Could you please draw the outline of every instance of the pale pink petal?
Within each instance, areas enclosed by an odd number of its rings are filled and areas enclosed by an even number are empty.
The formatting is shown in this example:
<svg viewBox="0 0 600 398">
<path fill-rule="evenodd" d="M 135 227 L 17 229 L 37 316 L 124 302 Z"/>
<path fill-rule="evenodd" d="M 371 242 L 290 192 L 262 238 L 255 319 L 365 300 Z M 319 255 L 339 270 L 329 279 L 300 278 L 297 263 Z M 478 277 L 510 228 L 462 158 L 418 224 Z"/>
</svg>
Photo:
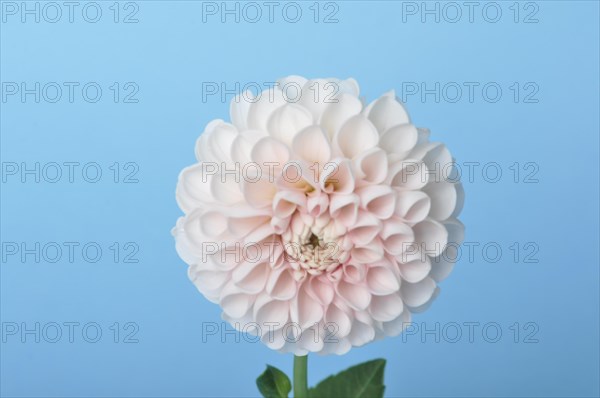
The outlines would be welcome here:
<svg viewBox="0 0 600 398">
<path fill-rule="evenodd" d="M 367 276 L 367 285 L 371 294 L 379 296 L 384 295 L 388 295 L 397 292 L 400 288 L 400 283 L 393 271 L 387 267 L 383 266 L 376 266 L 369 269 Z"/>
<path fill-rule="evenodd" d="M 343 276 L 346 281 L 354 284 L 362 282 L 364 280 L 367 273 L 367 268 L 364 264 L 356 263 L 347 263 L 343 265 Z"/>
<path fill-rule="evenodd" d="M 357 172 L 357 177 L 359 180 L 357 185 L 372 184 L 379 184 L 385 180 L 388 174 L 388 159 L 384 151 L 379 148 L 373 148 L 360 154 L 353 161 L 354 167 Z"/>
<path fill-rule="evenodd" d="M 232 280 L 224 288 L 221 294 L 220 304 L 224 312 L 229 316 L 233 318 L 238 318 L 244 316 L 255 300 L 255 295 L 243 293 L 236 287 Z"/>
<path fill-rule="evenodd" d="M 328 193 L 351 194 L 355 187 L 355 182 L 350 161 L 339 159 L 335 159 L 325 165 L 320 178 L 320 187 L 324 192 Z"/>
<path fill-rule="evenodd" d="M 324 314 L 323 306 L 309 294 L 308 294 L 304 288 L 301 288 L 295 298 L 290 303 L 290 320 L 299 324 L 302 329 L 304 329 L 313 325 L 322 319 Z"/>
<path fill-rule="evenodd" d="M 309 214 L 314 217 L 318 217 L 324 213 L 328 210 L 329 202 L 329 195 L 323 193 L 318 194 L 309 197 L 306 204 Z"/>
<path fill-rule="evenodd" d="M 363 211 L 359 211 L 357 220 L 350 228 L 349 226 L 350 231 L 348 235 L 355 244 L 359 246 L 365 246 L 371 243 L 379 233 L 382 227 L 382 223 L 378 218 L 371 214 Z"/>
<path fill-rule="evenodd" d="M 244 237 L 263 225 L 268 224 L 270 220 L 270 217 L 262 215 L 256 215 L 258 216 L 242 217 L 229 217 L 227 220 L 227 227 L 228 231 L 232 233 L 236 237 Z M 210 224 L 207 224 L 206 227 L 210 229 Z"/>
<path fill-rule="evenodd" d="M 330 305 L 327 310 L 325 316 L 325 325 L 328 329 L 331 339 L 343 339 L 350 333 L 352 325 L 351 317 L 344 311 L 335 305 Z"/>
<path fill-rule="evenodd" d="M 288 269 L 283 268 L 272 271 L 266 285 L 266 292 L 275 299 L 280 300 L 288 300 L 295 296 L 297 287 L 296 282 Z"/>
<path fill-rule="evenodd" d="M 232 279 L 235 283 L 237 287 L 245 293 L 252 294 L 256 294 L 262 291 L 266 283 L 270 269 L 266 263 L 260 263 L 246 262 L 237 267 L 232 273 Z"/>
<path fill-rule="evenodd" d="M 360 189 L 357 192 L 361 201 L 361 206 L 370 213 L 381 219 L 388 219 L 394 214 L 396 203 L 396 192 L 391 187 L 382 185 L 375 185 L 371 186 L 367 186 Z"/>
<path fill-rule="evenodd" d="M 363 310 L 367 308 L 370 304 L 371 296 L 366 286 L 361 284 L 354 284 L 341 280 L 336 287 L 336 291 L 346 304 L 352 308 L 356 310 Z"/>
<path fill-rule="evenodd" d="M 384 251 L 382 246 L 379 241 L 374 241 L 369 244 L 364 246 L 358 247 L 354 247 L 351 252 L 351 258 L 359 263 L 368 264 L 382 259 L 384 255 Z"/>
<path fill-rule="evenodd" d="M 414 233 L 411 227 L 400 220 L 401 219 L 394 218 L 387 220 L 383 223 L 383 227 L 380 235 L 382 239 L 385 250 L 389 253 L 394 255 L 398 255 L 404 251 L 408 245 L 414 241 Z"/>
<path fill-rule="evenodd" d="M 261 328 L 262 332 L 265 333 L 272 328 L 281 328 L 289 321 L 289 302 L 285 301 L 275 300 L 271 297 L 265 294 L 262 294 L 257 297 L 253 307 L 254 313 L 253 312 L 254 318 Z"/>
<path fill-rule="evenodd" d="M 383 322 L 388 322 L 393 320 L 400 316 L 404 310 L 404 305 L 402 299 L 398 293 L 386 295 L 374 296 L 369 307 L 369 311 L 375 320 Z"/>
</svg>

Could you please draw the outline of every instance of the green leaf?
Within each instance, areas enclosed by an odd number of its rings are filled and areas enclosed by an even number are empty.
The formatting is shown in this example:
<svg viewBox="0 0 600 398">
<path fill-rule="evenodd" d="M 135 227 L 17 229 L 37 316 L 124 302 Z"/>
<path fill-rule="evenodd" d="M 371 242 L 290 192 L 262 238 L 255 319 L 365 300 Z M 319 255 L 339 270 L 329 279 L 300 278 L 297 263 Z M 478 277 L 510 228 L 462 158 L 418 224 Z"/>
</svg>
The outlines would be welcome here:
<svg viewBox="0 0 600 398">
<path fill-rule="evenodd" d="M 287 398 L 292 387 L 289 379 L 285 373 L 278 369 L 267 364 L 267 368 L 264 373 L 259 376 L 256 381 L 257 386 L 264 398 Z"/>
<path fill-rule="evenodd" d="M 376 359 L 349 368 L 335 375 L 330 376 L 309 390 L 309 398 L 382 398 L 384 393 L 385 387 L 383 383 L 384 375 L 384 370 L 386 362 L 384 359 Z"/>
</svg>

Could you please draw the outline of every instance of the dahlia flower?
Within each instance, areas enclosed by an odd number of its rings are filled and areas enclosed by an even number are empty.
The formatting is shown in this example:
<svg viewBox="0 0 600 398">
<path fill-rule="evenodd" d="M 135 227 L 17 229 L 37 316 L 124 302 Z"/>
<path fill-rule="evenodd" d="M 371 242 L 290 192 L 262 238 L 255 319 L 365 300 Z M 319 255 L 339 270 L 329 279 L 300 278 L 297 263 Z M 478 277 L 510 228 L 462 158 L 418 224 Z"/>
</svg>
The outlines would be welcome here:
<svg viewBox="0 0 600 398">
<path fill-rule="evenodd" d="M 230 122 L 215 120 L 209 123 L 195 144 L 197 163 L 184 169 L 178 178 L 177 201 L 184 214 L 173 229 L 178 253 L 189 266 L 189 278 L 207 299 L 221 306 L 224 318 L 235 328 L 254 335 L 272 349 L 304 355 L 309 352 L 341 354 L 379 338 L 397 335 L 410 323 L 411 313 L 424 309 L 437 294 L 437 283 L 451 272 L 457 244 L 462 240 L 463 226 L 456 218 L 462 204 L 461 184 L 451 178 L 452 155 L 443 144 L 429 141 L 429 130 L 414 127 L 404 107 L 390 91 L 366 106 L 359 96 L 359 85 L 352 79 L 306 79 L 294 76 L 279 80 L 277 85 L 255 96 L 245 91 L 230 101 Z"/>
</svg>

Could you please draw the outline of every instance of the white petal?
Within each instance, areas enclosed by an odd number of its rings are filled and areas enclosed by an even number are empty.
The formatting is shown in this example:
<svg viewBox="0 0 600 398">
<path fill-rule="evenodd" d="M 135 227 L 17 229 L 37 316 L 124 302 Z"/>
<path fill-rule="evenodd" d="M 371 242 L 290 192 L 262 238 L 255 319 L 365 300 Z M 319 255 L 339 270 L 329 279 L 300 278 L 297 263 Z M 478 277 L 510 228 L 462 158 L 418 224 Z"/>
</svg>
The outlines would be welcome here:
<svg viewBox="0 0 600 398">
<path fill-rule="evenodd" d="M 409 283 L 403 283 L 402 285 L 401 292 L 404 303 L 410 307 L 417 307 L 422 305 L 426 303 L 430 300 L 434 293 L 436 286 L 435 282 L 430 278 L 426 278 L 418 283 L 413 284 Z"/>
<path fill-rule="evenodd" d="M 414 240 L 414 234 L 411 227 L 397 218 L 392 218 L 392 219 L 384 221 L 382 231 L 380 235 L 383 240 L 384 247 L 387 252 L 394 255 L 398 255 L 405 251 Z"/>
<path fill-rule="evenodd" d="M 285 144 L 278 140 L 271 137 L 266 137 L 259 140 L 251 151 L 251 156 L 252 160 L 260 165 L 264 169 L 268 171 L 269 164 L 276 165 L 275 169 L 281 169 L 290 158 L 290 150 Z M 268 177 L 272 176 L 267 175 Z"/>
<path fill-rule="evenodd" d="M 407 160 L 402 160 L 390 166 L 390 170 L 387 179 L 390 185 L 405 190 L 415 190 L 420 189 L 427 184 L 429 176 L 427 167 L 423 161 L 412 159 L 405 159 Z"/>
<path fill-rule="evenodd" d="M 354 116 L 358 115 L 362 110 L 363 104 L 356 96 L 349 94 L 341 94 L 338 99 L 338 103 L 331 103 L 327 105 L 322 115 L 320 123 L 323 128 L 326 132 L 329 139 L 332 139 L 340 129 L 345 122 Z"/>
<path fill-rule="evenodd" d="M 375 127 L 367 118 L 362 115 L 357 115 L 346 121 L 337 134 L 333 137 L 334 146 L 339 153 L 350 159 L 352 159 L 364 152 L 377 146 L 379 136 Z"/>
<path fill-rule="evenodd" d="M 248 90 L 244 92 L 236 95 L 232 100 L 230 104 L 230 117 L 232 122 L 240 131 L 247 130 L 248 127 L 247 122 L 248 116 L 252 102 L 254 102 L 254 95 Z"/>
<path fill-rule="evenodd" d="M 211 302 L 218 303 L 222 289 L 230 279 L 230 272 L 206 271 L 199 270 L 189 266 L 188 271 L 188 276 L 200 292 L 208 298 Z"/>
<path fill-rule="evenodd" d="M 300 131 L 312 124 L 312 118 L 309 112 L 301 106 L 294 104 L 286 104 L 277 109 L 270 117 L 268 123 L 268 130 L 270 135 L 286 144 L 286 145 L 291 146 L 294 138 Z"/>
<path fill-rule="evenodd" d="M 352 324 L 352 328 L 351 333 L 347 336 L 353 346 L 361 346 L 372 341 L 375 336 L 375 331 L 372 326 L 355 319 Z"/>
<path fill-rule="evenodd" d="M 456 166 L 449 151 L 444 144 L 437 142 L 429 142 L 422 145 L 417 145 L 411 153 L 410 156 L 416 159 L 422 159 L 431 174 L 430 179 L 436 182 L 455 179 L 456 177 L 454 173 Z"/>
<path fill-rule="evenodd" d="M 200 227 L 203 233 L 208 237 L 215 238 L 222 234 L 227 230 L 228 226 L 228 219 L 225 215 L 220 212 L 216 211 L 208 211 L 201 214 L 199 219 Z"/>
<path fill-rule="evenodd" d="M 232 174 L 222 174 L 220 175 L 216 175 L 212 178 L 210 188 L 211 188 L 211 192 L 215 199 L 226 204 L 232 204 L 240 202 L 244 199 L 240 187 L 239 180 L 240 176 Z"/>
<path fill-rule="evenodd" d="M 260 131 L 254 130 L 245 130 L 238 134 L 232 143 L 231 153 L 231 157 L 233 161 L 244 165 L 252 161 L 251 154 L 252 149 L 260 139 L 266 137 L 266 133 Z"/>
<path fill-rule="evenodd" d="M 216 172 L 216 168 L 212 169 L 207 169 L 207 164 L 202 163 L 184 168 L 180 173 L 176 190 L 176 198 L 179 206 L 186 214 L 199 207 L 204 203 L 214 201 L 210 188 L 210 180 L 214 177 L 211 173 Z"/>
<path fill-rule="evenodd" d="M 277 191 L 275 184 L 265 179 L 261 179 L 257 181 L 250 181 L 242 180 L 241 186 L 243 195 L 247 203 L 256 208 L 267 207 L 272 206 L 273 200 Z"/>
<path fill-rule="evenodd" d="M 337 98 L 340 94 L 341 85 L 338 79 L 311 79 L 306 82 L 302 90 L 302 96 L 299 102 L 303 107 L 310 111 L 315 121 L 320 120 L 322 114 L 329 104 L 337 102 Z"/>
<path fill-rule="evenodd" d="M 257 216 L 241 217 L 228 217 L 228 229 L 234 236 L 239 238 L 247 236 L 251 232 L 255 230 L 261 226 L 269 223 L 270 217 L 262 215 L 255 215 Z M 207 224 L 206 227 L 209 228 L 215 228 L 212 226 Z"/>
<path fill-rule="evenodd" d="M 375 101 L 366 108 L 364 112 L 376 127 L 379 132 L 383 132 L 394 125 L 410 123 L 410 119 L 406 110 L 402 104 L 397 100 L 393 91 L 391 91 Z"/>
<path fill-rule="evenodd" d="M 343 93 L 354 95 L 352 96 L 359 97 L 360 93 L 359 85 L 357 81 L 356 80 L 352 78 L 348 78 L 340 81 L 339 84 L 340 89 L 340 93 L 345 94 Z"/>
<path fill-rule="evenodd" d="M 416 259 L 411 261 L 399 264 L 399 268 L 402 278 L 406 281 L 410 283 L 415 283 L 419 282 L 424 279 L 428 275 L 432 268 L 431 261 L 428 256 L 423 253 L 419 253 L 420 259 Z"/>
<path fill-rule="evenodd" d="M 409 223 L 412 224 L 418 223 L 426 218 L 430 211 L 431 204 L 431 200 L 428 195 L 421 191 L 403 191 L 398 193 L 397 198 L 395 215 Z"/>
<path fill-rule="evenodd" d="M 328 139 L 322 129 L 318 126 L 309 126 L 297 134 L 293 139 L 292 146 L 294 153 L 304 160 L 312 164 L 317 163 L 322 167 L 324 165 L 331 159 L 331 147 Z"/>
<path fill-rule="evenodd" d="M 383 149 L 388 153 L 398 154 L 404 157 L 413 149 L 417 142 L 418 135 L 416 127 L 411 124 L 400 124 L 392 127 L 386 130 L 382 135 L 379 142 L 379 147 Z"/>
<path fill-rule="evenodd" d="M 301 76 L 295 75 L 291 75 L 286 77 L 278 79 L 277 82 L 277 87 L 283 92 L 284 96 L 288 102 L 292 102 L 296 101 L 300 99 L 302 87 L 307 83 L 307 79 Z M 296 90 L 298 91 L 296 94 Z"/>
<path fill-rule="evenodd" d="M 395 319 L 391 321 L 382 323 L 382 327 L 385 335 L 390 336 L 396 336 L 403 332 L 411 323 L 411 312 L 405 309 L 400 316 Z"/>
<path fill-rule="evenodd" d="M 236 127 L 231 124 L 220 121 L 215 121 L 207 126 L 207 130 L 203 134 L 206 138 L 197 140 L 196 149 L 196 156 L 199 161 L 231 162 L 231 149 L 233 141 L 238 135 L 238 131 Z"/>
<path fill-rule="evenodd" d="M 459 221 L 455 219 L 448 219 L 443 224 L 448 232 L 448 244 L 441 255 L 432 260 L 432 264 L 431 277 L 437 282 L 438 282 L 444 279 L 449 275 L 460 255 L 460 249 L 458 245 L 464 240 L 464 225 Z"/>
<path fill-rule="evenodd" d="M 268 131 L 267 125 L 271 116 L 275 111 L 277 109 L 286 103 L 280 89 L 276 87 L 265 90 L 259 94 L 258 100 L 251 104 L 248 114 L 248 122 L 247 124 L 249 129 L 258 130 L 266 132 Z"/>
<path fill-rule="evenodd" d="M 433 257 L 439 255 L 444 249 L 448 241 L 448 233 L 444 226 L 438 222 L 431 219 L 427 219 L 413 226 L 415 234 L 415 241 L 419 243 L 421 250 L 425 251 L 429 255 Z"/>
<path fill-rule="evenodd" d="M 429 183 L 423 190 L 431 199 L 431 207 L 429 216 L 437 220 L 444 220 L 450 217 L 453 213 L 457 204 L 457 192 L 455 188 L 455 184 L 447 182 L 437 182 L 435 183 Z"/>
<path fill-rule="evenodd" d="M 462 210 L 464 203 L 465 196 L 464 189 L 462 183 L 455 183 L 455 187 L 457 194 L 457 201 L 455 209 L 453 213 L 452 212 L 452 217 L 457 217 L 460 213 Z"/>
</svg>

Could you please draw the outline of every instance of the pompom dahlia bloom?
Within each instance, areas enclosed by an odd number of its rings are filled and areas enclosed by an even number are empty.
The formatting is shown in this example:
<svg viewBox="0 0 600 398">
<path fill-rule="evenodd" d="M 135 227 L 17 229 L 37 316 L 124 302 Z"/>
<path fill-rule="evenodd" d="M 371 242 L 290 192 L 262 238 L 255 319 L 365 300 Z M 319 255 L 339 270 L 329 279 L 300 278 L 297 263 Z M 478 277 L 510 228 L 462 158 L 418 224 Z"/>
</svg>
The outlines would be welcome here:
<svg viewBox="0 0 600 398">
<path fill-rule="evenodd" d="M 437 293 L 437 282 L 449 274 L 464 228 L 454 217 L 460 212 L 462 192 L 460 185 L 448 178 L 452 157 L 443 144 L 429 141 L 429 131 L 413 126 L 405 109 L 391 91 L 365 107 L 359 96 L 359 87 L 354 80 L 321 79 L 309 80 L 295 76 L 280 80 L 276 86 L 253 98 L 248 91 L 231 100 L 231 123 L 220 120 L 210 122 L 196 144 L 197 163 L 181 171 L 177 188 L 177 201 L 184 213 L 173 230 L 179 255 L 189 264 L 189 277 L 205 297 L 221 306 L 224 318 L 238 329 L 255 335 L 271 348 L 300 355 L 312 352 L 341 354 L 381 337 L 399 334 L 411 320 L 411 313 L 424 308 Z M 290 87 L 299 89 L 299 95 L 290 100 Z"/>
</svg>

